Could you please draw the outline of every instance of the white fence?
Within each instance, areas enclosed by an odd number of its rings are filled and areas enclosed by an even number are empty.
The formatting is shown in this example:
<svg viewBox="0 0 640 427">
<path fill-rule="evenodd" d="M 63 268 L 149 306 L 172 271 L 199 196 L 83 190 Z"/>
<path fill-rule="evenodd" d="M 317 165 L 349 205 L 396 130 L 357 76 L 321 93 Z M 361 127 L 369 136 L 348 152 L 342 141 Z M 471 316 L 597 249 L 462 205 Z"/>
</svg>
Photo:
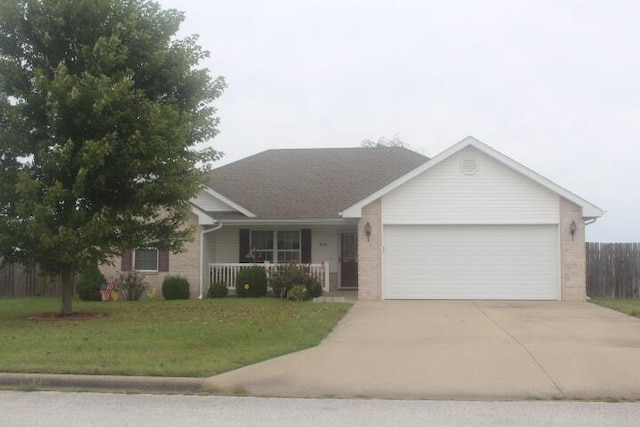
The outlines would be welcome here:
<svg viewBox="0 0 640 427">
<path fill-rule="evenodd" d="M 265 268 L 268 276 L 271 269 L 277 268 L 279 264 L 259 264 L 237 263 L 212 263 L 208 265 L 209 267 L 209 285 L 216 283 L 223 283 L 229 288 L 235 288 L 237 274 L 240 269 L 255 265 L 261 266 Z M 324 291 L 329 291 L 329 265 L 326 261 L 320 264 L 314 264 L 304 265 L 309 267 L 310 274 L 321 283 Z"/>
</svg>

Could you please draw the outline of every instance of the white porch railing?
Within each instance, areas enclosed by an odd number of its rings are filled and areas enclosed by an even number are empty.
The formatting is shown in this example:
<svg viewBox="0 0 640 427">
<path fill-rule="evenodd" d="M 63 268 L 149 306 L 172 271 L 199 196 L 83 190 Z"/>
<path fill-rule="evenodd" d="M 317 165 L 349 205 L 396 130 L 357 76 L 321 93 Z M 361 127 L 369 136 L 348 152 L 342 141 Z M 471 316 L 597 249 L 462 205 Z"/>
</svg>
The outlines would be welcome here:
<svg viewBox="0 0 640 427">
<path fill-rule="evenodd" d="M 260 264 L 238 263 L 208 263 L 209 279 L 209 286 L 214 283 L 223 283 L 229 288 L 235 288 L 236 279 L 238 271 L 242 268 L 254 265 L 263 266 L 266 270 L 268 276 L 270 270 L 277 268 L 278 264 Z M 309 264 L 310 274 L 321 283 L 324 291 L 329 291 L 329 263 L 324 262 L 319 264 Z"/>
</svg>

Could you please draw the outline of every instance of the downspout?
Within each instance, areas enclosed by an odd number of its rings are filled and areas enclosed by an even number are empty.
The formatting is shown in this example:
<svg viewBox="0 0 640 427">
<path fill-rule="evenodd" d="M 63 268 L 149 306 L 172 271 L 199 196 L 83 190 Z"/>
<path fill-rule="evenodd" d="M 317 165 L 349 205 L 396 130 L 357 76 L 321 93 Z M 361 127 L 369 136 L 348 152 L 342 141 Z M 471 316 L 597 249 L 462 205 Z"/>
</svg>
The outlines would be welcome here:
<svg viewBox="0 0 640 427">
<path fill-rule="evenodd" d="M 219 230 L 223 225 L 222 223 L 218 223 L 218 225 L 212 228 L 208 229 L 202 231 L 200 235 L 200 264 L 199 268 L 200 274 L 200 280 L 199 284 L 200 294 L 198 299 L 203 299 L 203 289 L 204 283 L 203 274 L 204 258 L 204 238 L 205 234 L 215 231 Z"/>
</svg>

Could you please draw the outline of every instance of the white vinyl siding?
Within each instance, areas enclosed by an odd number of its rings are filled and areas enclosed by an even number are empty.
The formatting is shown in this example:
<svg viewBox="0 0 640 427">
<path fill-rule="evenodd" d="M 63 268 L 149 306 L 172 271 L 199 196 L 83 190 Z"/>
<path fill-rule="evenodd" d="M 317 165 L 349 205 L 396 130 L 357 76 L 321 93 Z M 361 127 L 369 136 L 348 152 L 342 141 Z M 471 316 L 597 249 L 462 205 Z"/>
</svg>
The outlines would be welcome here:
<svg viewBox="0 0 640 427">
<path fill-rule="evenodd" d="M 383 299 L 503 299 L 526 300 L 559 300 L 557 225 L 441 225 L 412 226 L 404 225 L 389 225 L 384 227 L 383 274 Z"/>
<path fill-rule="evenodd" d="M 468 147 L 384 196 L 382 200 L 383 220 L 385 224 L 557 224 L 559 220 L 559 197 L 555 193 L 472 147 Z M 478 170 L 475 174 L 467 175 L 460 170 L 460 161 L 470 156 L 477 160 Z"/>
<path fill-rule="evenodd" d="M 339 247 L 338 240 L 339 234 L 334 227 L 322 227 L 312 229 L 312 263 L 317 264 L 328 261 L 331 272 L 336 272 L 338 265 L 338 257 Z"/>
<path fill-rule="evenodd" d="M 238 261 L 239 250 L 238 227 L 223 226 L 220 230 L 204 235 L 208 239 L 215 238 L 215 259 L 210 259 L 209 262 L 224 263 L 237 263 Z"/>
<path fill-rule="evenodd" d="M 202 210 L 206 212 L 232 212 L 237 210 L 227 204 L 218 199 L 212 195 L 204 191 L 200 191 L 195 197 L 191 199 L 191 202 L 197 206 Z"/>
<path fill-rule="evenodd" d="M 204 258 L 206 262 L 214 262 L 217 256 L 216 243 L 216 234 L 221 230 L 217 230 L 212 232 L 204 234 L 204 245 L 203 245 L 205 253 L 205 258 Z"/>
</svg>

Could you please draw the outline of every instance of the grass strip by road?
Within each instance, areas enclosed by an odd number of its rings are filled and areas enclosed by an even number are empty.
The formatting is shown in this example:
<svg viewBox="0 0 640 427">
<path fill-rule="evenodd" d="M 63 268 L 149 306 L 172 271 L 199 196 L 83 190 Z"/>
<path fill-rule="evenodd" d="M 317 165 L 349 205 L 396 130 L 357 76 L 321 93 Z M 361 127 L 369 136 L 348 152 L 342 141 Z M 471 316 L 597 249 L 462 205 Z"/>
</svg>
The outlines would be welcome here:
<svg viewBox="0 0 640 427">
<path fill-rule="evenodd" d="M 640 318 L 640 299 L 626 299 L 604 298 L 592 298 L 591 302 L 632 316 Z"/>
<path fill-rule="evenodd" d="M 30 321 L 28 317 L 41 312 L 58 311 L 59 299 L 41 298 L 20 299 L 0 299 L 0 372 L 13 372 L 172 376 L 206 377 L 317 345 L 349 310 L 352 304 L 340 303 L 289 302 L 271 298 L 249 299 L 233 298 L 183 301 L 97 302 L 74 301 L 74 310 L 105 313 L 107 317 L 92 320 L 44 322 Z"/>
</svg>

